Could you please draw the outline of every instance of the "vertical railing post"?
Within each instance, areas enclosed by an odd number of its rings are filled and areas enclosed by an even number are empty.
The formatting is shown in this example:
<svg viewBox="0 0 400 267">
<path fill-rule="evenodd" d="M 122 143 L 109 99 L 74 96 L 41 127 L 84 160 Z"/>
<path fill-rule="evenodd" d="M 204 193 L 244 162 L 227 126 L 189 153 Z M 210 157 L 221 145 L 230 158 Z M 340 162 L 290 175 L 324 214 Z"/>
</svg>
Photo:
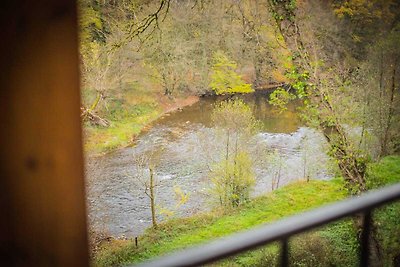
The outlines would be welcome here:
<svg viewBox="0 0 400 267">
<path fill-rule="evenodd" d="M 369 262 L 369 240 L 371 221 L 371 210 L 369 210 L 364 213 L 363 218 L 363 225 L 361 237 L 361 243 L 360 266 L 363 267 L 368 266 Z"/>
<path fill-rule="evenodd" d="M 281 267 L 285 267 L 288 266 L 289 252 L 288 243 L 288 239 L 286 238 L 282 240 L 281 257 Z"/>
</svg>

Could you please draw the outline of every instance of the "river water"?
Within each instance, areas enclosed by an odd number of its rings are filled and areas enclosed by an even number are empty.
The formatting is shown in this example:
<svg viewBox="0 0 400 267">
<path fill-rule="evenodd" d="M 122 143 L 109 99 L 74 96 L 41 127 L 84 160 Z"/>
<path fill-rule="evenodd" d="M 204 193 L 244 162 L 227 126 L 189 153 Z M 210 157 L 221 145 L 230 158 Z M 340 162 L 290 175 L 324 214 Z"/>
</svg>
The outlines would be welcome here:
<svg viewBox="0 0 400 267">
<path fill-rule="evenodd" d="M 225 97 L 205 97 L 195 104 L 182 110 L 163 117 L 153 123 L 149 130 L 141 134 L 133 146 L 117 150 L 104 156 L 88 159 L 86 169 L 89 221 L 92 228 L 110 235 L 131 237 L 139 235 L 151 224 L 150 200 L 144 192 L 144 188 L 135 176 L 141 169 L 137 162 L 144 156 L 158 154 L 154 169 L 157 182 L 156 193 L 156 203 L 159 211 L 169 211 L 158 215 L 158 220 L 162 220 L 169 216 L 188 216 L 212 208 L 216 203 L 209 193 L 210 182 L 208 178 L 210 163 L 219 160 L 214 157 L 221 149 L 221 143 L 215 138 L 217 130 L 213 127 L 211 116 L 214 104 L 223 101 Z M 332 176 L 328 167 L 329 159 L 325 152 L 326 144 L 322 135 L 314 130 L 304 126 L 300 121 L 296 113 L 295 104 L 290 105 L 287 111 L 280 113 L 268 104 L 266 93 L 253 93 L 241 97 L 252 109 L 254 116 L 262 122 L 262 131 L 253 136 L 248 148 L 253 159 L 254 170 L 256 177 L 256 185 L 252 194 L 256 196 L 271 191 L 272 178 L 279 172 L 279 186 L 309 176 L 315 179 L 328 179 Z M 184 204 L 178 205 L 177 189 L 188 196 Z M 270 156 L 273 150 L 275 154 L 272 160 Z M 144 174 L 148 169 L 143 169 Z"/>
</svg>

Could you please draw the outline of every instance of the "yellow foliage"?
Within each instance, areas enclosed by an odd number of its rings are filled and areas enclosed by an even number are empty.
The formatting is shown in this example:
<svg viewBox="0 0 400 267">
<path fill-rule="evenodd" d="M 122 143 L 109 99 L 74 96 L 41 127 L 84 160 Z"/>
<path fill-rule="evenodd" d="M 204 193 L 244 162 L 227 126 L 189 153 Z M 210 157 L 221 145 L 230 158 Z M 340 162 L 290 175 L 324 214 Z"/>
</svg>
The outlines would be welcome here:
<svg viewBox="0 0 400 267">
<path fill-rule="evenodd" d="M 249 93 L 254 91 L 251 86 L 251 84 L 246 84 L 240 75 L 235 72 L 237 65 L 234 61 L 229 60 L 227 56 L 223 52 L 219 51 L 214 53 L 213 60 L 214 63 L 212 68 L 213 72 L 211 75 L 210 87 L 214 90 L 217 95 L 225 94 L 244 93 Z"/>
<path fill-rule="evenodd" d="M 177 200 L 176 208 L 180 208 L 179 207 L 187 202 L 189 198 L 189 193 L 184 193 L 182 189 L 177 185 L 175 185 L 173 189 L 174 189 L 175 197 L 176 202 Z"/>
</svg>

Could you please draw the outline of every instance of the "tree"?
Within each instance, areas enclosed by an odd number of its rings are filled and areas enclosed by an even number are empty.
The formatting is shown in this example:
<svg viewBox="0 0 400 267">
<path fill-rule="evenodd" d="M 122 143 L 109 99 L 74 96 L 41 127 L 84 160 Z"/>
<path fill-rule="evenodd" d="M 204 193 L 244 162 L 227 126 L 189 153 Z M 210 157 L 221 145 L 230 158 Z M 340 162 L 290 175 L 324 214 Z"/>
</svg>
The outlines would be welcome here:
<svg viewBox="0 0 400 267">
<path fill-rule="evenodd" d="M 271 185 L 271 189 L 272 191 L 278 189 L 281 177 L 282 166 L 283 162 L 283 158 L 279 151 L 276 149 L 270 153 L 267 157 L 268 167 L 273 176 L 272 175 Z"/>
<path fill-rule="evenodd" d="M 303 103 L 303 117 L 323 132 L 330 146 L 330 153 L 336 160 L 344 178 L 348 181 L 349 189 L 353 192 L 360 193 L 366 189 L 365 184 L 366 158 L 356 150 L 357 148 L 348 137 L 348 134 L 343 126 L 344 119 L 340 110 L 341 105 L 340 100 L 343 99 L 339 90 L 333 89 L 340 86 L 340 82 L 342 81 L 332 69 L 335 64 L 335 60 L 326 55 L 318 42 L 317 31 L 306 39 L 303 34 L 303 28 L 311 27 L 310 20 L 301 20 L 306 14 L 307 8 L 312 8 L 312 3 L 300 3 L 297 6 L 296 1 L 289 0 L 285 1 L 274 1 L 270 0 L 269 5 L 277 26 L 284 40 L 287 47 L 292 53 L 291 57 L 293 64 L 287 75 L 290 79 L 296 98 L 301 99 Z M 330 66 L 320 63 L 324 61 L 330 62 Z M 308 34 L 313 31 L 307 31 Z"/>
<path fill-rule="evenodd" d="M 222 102 L 215 107 L 212 115 L 212 119 L 216 127 L 220 137 L 224 140 L 224 148 L 221 152 L 221 160 L 212 166 L 210 174 L 213 186 L 211 191 L 217 196 L 221 205 L 225 207 L 236 207 L 248 199 L 252 187 L 255 183 L 255 177 L 252 169 L 253 163 L 246 146 L 251 136 L 256 132 L 259 127 L 259 123 L 254 117 L 250 108 L 241 100 L 236 99 Z"/>
<path fill-rule="evenodd" d="M 368 48 L 368 58 L 360 68 L 360 82 L 357 87 L 360 100 L 363 104 L 362 121 L 363 128 L 362 137 L 367 138 L 367 131 L 377 137 L 379 147 L 377 155 L 382 157 L 395 152 L 399 145 L 399 134 L 400 126 L 399 122 L 400 112 L 399 105 L 400 107 L 400 94 L 399 89 L 400 79 L 398 74 L 400 70 L 400 49 L 398 45 L 400 41 L 399 25 L 383 38 L 382 38 Z"/>
<path fill-rule="evenodd" d="M 156 187 L 159 185 L 155 177 L 154 170 L 155 166 L 154 159 L 151 159 L 151 157 L 139 156 L 134 159 L 134 166 L 135 168 L 133 176 L 136 185 L 141 187 L 143 190 L 145 195 L 149 198 L 150 202 L 151 215 L 152 221 L 153 228 L 157 228 L 156 207 Z"/>
<path fill-rule="evenodd" d="M 269 28 L 264 26 L 268 24 L 268 17 L 263 15 L 263 11 L 265 10 L 265 5 L 264 1 L 254 0 L 248 1 L 237 1 L 235 7 L 238 12 L 237 19 L 241 22 L 243 43 L 241 45 L 241 50 L 242 54 L 241 57 L 251 59 L 254 70 L 254 87 L 262 86 L 267 82 L 275 82 L 270 80 L 273 65 L 271 44 L 268 41 L 268 33 L 266 30 Z"/>
<path fill-rule="evenodd" d="M 125 54 L 127 47 L 115 47 L 115 43 L 117 43 L 123 38 L 122 33 L 123 23 L 114 21 L 103 14 L 100 3 L 90 3 L 86 0 L 80 0 L 80 17 L 79 21 L 81 30 L 80 35 L 80 53 L 82 80 L 82 112 L 81 116 L 83 121 L 89 120 L 92 124 L 107 127 L 111 124 L 107 119 L 109 111 L 109 105 L 111 101 L 124 84 L 128 71 L 128 64 Z"/>
<path fill-rule="evenodd" d="M 287 71 L 287 75 L 291 82 L 293 94 L 303 102 L 302 115 L 314 126 L 318 127 L 324 134 L 330 146 L 330 153 L 336 160 L 343 176 L 348 183 L 350 191 L 354 193 L 359 193 L 365 190 L 365 175 L 366 165 L 370 157 L 369 153 L 360 149 L 361 138 L 357 140 L 351 139 L 347 125 L 354 127 L 364 125 L 362 133 L 375 121 L 381 121 L 381 150 L 385 151 L 384 147 L 388 144 L 392 136 L 393 118 L 395 103 L 391 101 L 391 88 L 395 88 L 391 78 L 396 71 L 392 62 L 396 58 L 395 53 L 385 52 L 391 50 L 388 45 L 379 47 L 379 40 L 388 40 L 390 32 L 395 31 L 399 15 L 398 3 L 394 1 L 383 1 L 379 0 L 367 1 L 334 1 L 334 10 L 324 1 L 276 1 L 270 0 L 269 5 L 278 29 L 291 53 L 293 67 Z M 369 61 L 370 55 L 367 51 L 368 43 L 375 43 L 376 54 L 386 54 L 382 59 L 392 64 L 382 64 L 381 71 L 376 69 L 373 80 L 378 84 L 379 90 L 369 89 L 362 82 L 360 72 L 361 60 Z M 387 99 L 381 103 L 374 106 L 384 113 L 393 115 L 378 120 L 368 111 L 373 99 Z M 366 64 L 371 66 L 380 66 L 380 61 L 376 59 L 374 64 Z M 371 97 L 379 91 L 382 97 Z M 380 85 L 385 80 L 385 89 Z M 388 133 L 386 140 L 384 131 Z M 354 88 L 359 87 L 359 92 Z M 387 127 L 389 121 L 391 126 Z"/>
<path fill-rule="evenodd" d="M 346 126 L 352 116 L 358 121 L 364 120 L 363 133 L 365 133 L 366 114 L 372 99 L 368 94 L 363 94 L 362 101 L 353 101 L 354 90 L 351 86 L 353 77 L 359 70 L 359 60 L 364 59 L 366 54 L 364 49 L 369 42 L 374 43 L 379 35 L 384 36 L 397 24 L 399 13 L 398 4 L 391 1 L 357 1 L 339 1 L 339 7 L 334 11 L 341 17 L 350 16 L 350 21 L 345 21 L 351 26 L 349 35 L 340 33 L 333 43 L 344 40 L 345 46 L 329 46 L 318 37 L 325 36 L 327 31 L 321 26 L 330 26 L 321 22 L 324 18 L 320 14 L 332 19 L 330 25 L 339 25 L 338 19 L 320 8 L 320 12 L 315 12 L 315 6 L 321 7 L 325 1 L 299 1 L 287 0 L 281 1 L 269 0 L 269 5 L 277 26 L 288 48 L 292 52 L 293 69 L 290 73 L 296 97 L 303 100 L 303 117 L 308 118 L 322 130 L 330 146 L 330 153 L 337 162 L 340 170 L 347 183 L 347 187 L 352 194 L 358 194 L 367 190 L 365 173 L 369 155 L 359 149 L 360 145 L 349 137 L 349 132 Z M 389 71 L 392 82 L 389 90 L 383 89 L 383 67 L 378 72 L 379 90 L 374 90 L 383 95 L 384 91 L 389 92 L 385 100 L 388 104 L 386 120 L 382 127 L 383 136 L 381 144 L 385 144 L 385 132 L 389 133 L 391 123 L 394 113 L 394 94 L 396 81 L 393 77 L 397 70 L 396 64 L 389 64 Z M 376 225 L 372 222 L 370 239 L 371 249 L 375 262 L 371 265 L 380 265 L 380 247 L 377 241 Z M 367 27 L 368 31 L 358 31 L 364 26 L 371 25 L 371 18 L 374 27 Z M 354 224 L 361 228 L 361 220 L 357 219 Z"/>
<path fill-rule="evenodd" d="M 255 91 L 251 88 L 251 84 L 247 84 L 243 81 L 242 77 L 235 72 L 237 65 L 234 61 L 229 60 L 227 56 L 223 52 L 219 51 L 214 53 L 213 58 L 213 62 L 210 86 L 212 90 L 214 90 L 217 95 L 225 94 L 244 93 L 249 93 Z"/>
<path fill-rule="evenodd" d="M 225 158 L 228 159 L 231 154 L 237 154 L 240 149 L 244 149 L 250 138 L 253 134 L 257 132 L 260 127 L 260 122 L 255 119 L 249 106 L 239 99 L 229 99 L 229 100 L 218 103 L 215 107 L 212 114 L 212 121 L 218 131 L 222 132 L 223 138 L 226 138 L 226 142 Z"/>
</svg>

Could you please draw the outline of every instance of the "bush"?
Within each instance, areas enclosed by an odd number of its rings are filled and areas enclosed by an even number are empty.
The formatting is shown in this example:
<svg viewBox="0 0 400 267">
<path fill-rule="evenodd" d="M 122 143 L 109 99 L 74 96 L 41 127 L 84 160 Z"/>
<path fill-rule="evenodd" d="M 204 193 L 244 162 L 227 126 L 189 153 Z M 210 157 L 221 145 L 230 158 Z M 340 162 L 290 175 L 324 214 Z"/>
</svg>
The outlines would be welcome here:
<svg viewBox="0 0 400 267">
<path fill-rule="evenodd" d="M 215 166 L 211 174 L 211 181 L 213 185 L 211 190 L 214 195 L 218 197 L 221 205 L 225 207 L 228 206 L 235 207 L 247 201 L 249 198 L 252 187 L 255 185 L 255 176 L 252 169 L 252 163 L 249 155 L 245 152 L 240 152 L 234 156 L 233 160 L 223 160 Z"/>
</svg>

